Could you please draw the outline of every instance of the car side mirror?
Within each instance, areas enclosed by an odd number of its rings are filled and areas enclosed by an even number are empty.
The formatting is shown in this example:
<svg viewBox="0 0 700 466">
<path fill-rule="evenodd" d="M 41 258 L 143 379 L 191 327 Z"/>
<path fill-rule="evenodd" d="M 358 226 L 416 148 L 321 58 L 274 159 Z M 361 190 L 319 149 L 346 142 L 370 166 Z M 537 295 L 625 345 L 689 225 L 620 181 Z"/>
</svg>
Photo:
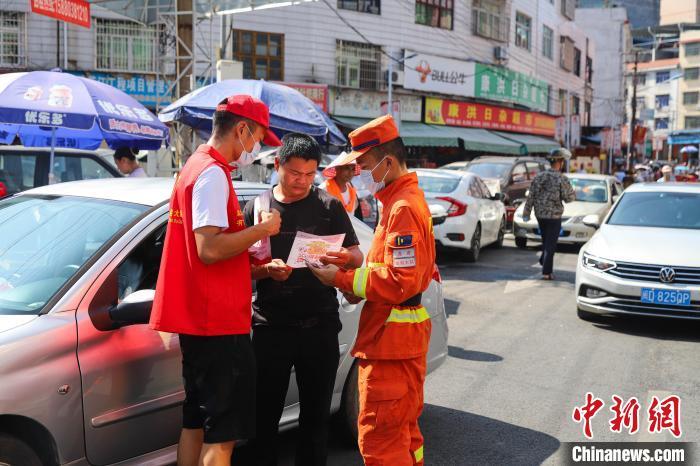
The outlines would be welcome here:
<svg viewBox="0 0 700 466">
<path fill-rule="evenodd" d="M 131 294 L 110 310 L 110 316 L 112 320 L 116 325 L 120 326 L 140 324 L 145 324 L 149 322 L 150 316 L 155 294 L 155 290 L 139 290 Z"/>
<path fill-rule="evenodd" d="M 7 196 L 7 188 L 5 184 L 6 183 L 0 182 L 0 198 Z"/>
<path fill-rule="evenodd" d="M 600 227 L 600 218 L 598 215 L 592 214 L 590 215 L 586 215 L 583 219 L 583 223 L 584 225 L 592 228 L 597 229 Z"/>
</svg>

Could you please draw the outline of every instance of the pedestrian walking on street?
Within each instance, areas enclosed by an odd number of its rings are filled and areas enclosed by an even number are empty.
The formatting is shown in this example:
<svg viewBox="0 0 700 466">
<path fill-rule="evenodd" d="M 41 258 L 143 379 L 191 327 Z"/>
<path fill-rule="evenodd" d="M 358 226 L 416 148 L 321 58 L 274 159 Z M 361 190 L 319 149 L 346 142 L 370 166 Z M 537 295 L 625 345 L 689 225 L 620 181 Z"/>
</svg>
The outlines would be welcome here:
<svg viewBox="0 0 700 466">
<path fill-rule="evenodd" d="M 265 212 L 257 225 L 247 228 L 231 180 L 231 163 L 244 167 L 254 161 L 262 141 L 272 146 L 281 144 L 269 128 L 269 110 L 263 102 L 248 95 L 236 95 L 226 99 L 217 107 L 213 117 L 213 133 L 207 144 L 202 145 L 189 157 L 176 182 L 170 201 L 170 214 L 151 318 L 151 327 L 156 330 L 179 334 L 182 357 L 185 398 L 183 406 L 183 423 L 178 450 L 178 466 L 229 466 L 235 441 L 253 438 L 255 434 L 255 359 L 250 338 L 251 322 L 251 274 L 248 249 L 254 242 L 278 233 L 281 224 L 279 212 Z"/>
<path fill-rule="evenodd" d="M 358 359 L 359 416 L 358 423 L 360 451 L 366 465 L 410 466 L 423 464 L 423 437 L 417 423 L 423 407 L 423 386 L 426 373 L 426 357 L 431 331 L 430 315 L 421 303 L 422 293 L 427 289 L 435 270 L 435 243 L 429 210 L 415 173 L 409 173 L 406 166 L 406 151 L 393 118 L 388 115 L 374 120 L 352 132 L 349 137 L 353 148 L 346 161 L 358 160 L 365 187 L 383 203 L 384 207 L 365 266 L 356 270 L 343 270 L 333 265 L 312 269 L 322 282 L 340 288 L 350 302 L 356 303 L 363 299 L 367 300 L 362 309 L 357 338 L 352 354 Z"/>
<path fill-rule="evenodd" d="M 332 395 L 339 362 L 339 333 L 341 327 L 336 289 L 319 281 L 308 268 L 291 268 L 286 263 L 298 231 L 320 236 L 344 234 L 343 248 L 325 259 L 345 269 L 353 269 L 362 266 L 363 257 L 352 223 L 340 201 L 312 184 L 323 154 L 318 144 L 311 136 L 291 133 L 286 135 L 275 159 L 275 168 L 279 175 L 279 183 L 273 189 L 246 205 L 244 217 L 248 226 L 255 223 L 255 205 L 261 205 L 263 196 L 270 207 L 280 212 L 282 221 L 280 234 L 270 239 L 270 263 L 253 266 L 253 277 L 257 282 L 257 296 L 253 306 L 253 343 L 257 364 L 257 428 L 255 446 L 256 466 L 274 466 L 278 462 L 277 435 L 293 366 L 298 389 L 300 404 L 299 426 L 295 465 L 300 466 L 325 466 L 327 461 L 327 446 Z"/>
<path fill-rule="evenodd" d="M 523 212 L 523 219 L 528 222 L 533 208 L 537 219 L 542 240 L 542 251 L 539 262 L 542 266 L 542 279 L 547 280 L 554 280 L 553 263 L 559 235 L 561 230 L 561 218 L 564 210 L 563 203 L 573 202 L 575 198 L 575 191 L 569 180 L 562 172 L 565 162 L 570 159 L 571 154 L 567 149 L 562 148 L 551 151 L 548 158 L 551 168 L 538 174 L 532 182 Z"/>
</svg>

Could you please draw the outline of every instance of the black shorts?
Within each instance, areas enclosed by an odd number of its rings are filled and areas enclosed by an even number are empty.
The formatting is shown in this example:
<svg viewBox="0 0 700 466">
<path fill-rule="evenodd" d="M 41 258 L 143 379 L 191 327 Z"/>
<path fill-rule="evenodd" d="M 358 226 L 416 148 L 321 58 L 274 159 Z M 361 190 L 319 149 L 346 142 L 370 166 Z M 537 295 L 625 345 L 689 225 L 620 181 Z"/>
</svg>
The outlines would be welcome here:
<svg viewBox="0 0 700 466">
<path fill-rule="evenodd" d="M 256 364 L 250 335 L 197 336 L 180 334 L 179 337 L 182 354 L 183 374 L 186 398 L 183 407 L 183 429 L 204 429 L 204 443 L 221 443 L 255 437 L 256 375 Z"/>
</svg>

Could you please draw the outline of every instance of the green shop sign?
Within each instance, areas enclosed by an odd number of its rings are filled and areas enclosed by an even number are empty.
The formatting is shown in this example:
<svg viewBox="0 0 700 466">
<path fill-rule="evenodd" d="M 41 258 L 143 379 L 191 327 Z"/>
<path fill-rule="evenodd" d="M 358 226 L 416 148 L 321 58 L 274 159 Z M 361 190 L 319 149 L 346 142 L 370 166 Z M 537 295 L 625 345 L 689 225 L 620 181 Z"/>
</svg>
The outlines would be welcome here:
<svg viewBox="0 0 700 466">
<path fill-rule="evenodd" d="M 477 63 L 475 69 L 475 97 L 492 100 L 516 103 L 537 110 L 548 111 L 549 86 L 545 82 L 505 68 L 485 65 Z"/>
</svg>

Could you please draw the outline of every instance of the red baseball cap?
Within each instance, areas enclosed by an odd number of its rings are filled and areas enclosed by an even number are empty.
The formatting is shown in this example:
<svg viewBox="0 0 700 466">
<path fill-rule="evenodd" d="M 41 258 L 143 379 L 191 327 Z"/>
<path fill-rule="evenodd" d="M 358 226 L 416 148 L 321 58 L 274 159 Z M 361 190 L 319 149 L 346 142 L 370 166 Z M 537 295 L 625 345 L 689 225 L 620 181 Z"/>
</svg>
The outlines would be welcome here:
<svg viewBox="0 0 700 466">
<path fill-rule="evenodd" d="M 281 146 L 282 144 L 279 138 L 273 132 L 270 128 L 269 119 L 269 110 L 266 104 L 260 100 L 249 95 L 241 94 L 228 97 L 226 104 L 221 104 L 216 107 L 216 111 L 225 111 L 233 114 L 253 121 L 263 126 L 266 130 L 266 134 L 263 140 L 264 144 L 270 146 Z"/>
</svg>

